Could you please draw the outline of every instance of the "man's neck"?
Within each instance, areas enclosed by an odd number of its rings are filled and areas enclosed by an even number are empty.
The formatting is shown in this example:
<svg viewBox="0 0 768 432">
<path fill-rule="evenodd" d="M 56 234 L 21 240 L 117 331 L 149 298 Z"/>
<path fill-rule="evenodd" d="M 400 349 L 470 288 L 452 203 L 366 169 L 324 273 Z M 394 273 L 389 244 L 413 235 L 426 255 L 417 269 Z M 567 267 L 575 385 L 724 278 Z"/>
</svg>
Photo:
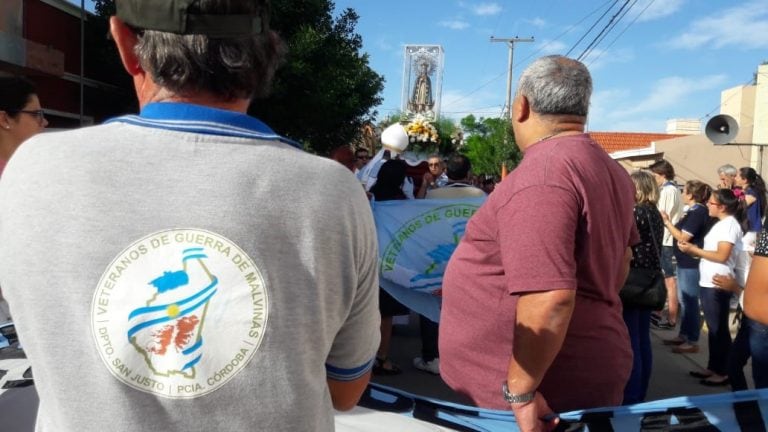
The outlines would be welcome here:
<svg viewBox="0 0 768 432">
<path fill-rule="evenodd" d="M 150 103 L 167 102 L 186 103 L 232 111 L 246 114 L 250 103 L 250 99 L 237 98 L 230 100 L 224 100 L 220 96 L 210 93 L 205 92 L 192 94 L 175 94 L 164 88 L 159 86 L 147 75 L 148 79 L 146 79 L 142 82 L 137 84 L 137 94 L 141 108 Z"/>
<path fill-rule="evenodd" d="M 520 147 L 524 151 L 536 144 L 543 141 L 553 138 L 584 133 L 586 118 L 581 116 L 567 115 L 554 116 L 534 114 L 535 118 L 535 122 L 527 135 L 526 142 Z"/>
</svg>

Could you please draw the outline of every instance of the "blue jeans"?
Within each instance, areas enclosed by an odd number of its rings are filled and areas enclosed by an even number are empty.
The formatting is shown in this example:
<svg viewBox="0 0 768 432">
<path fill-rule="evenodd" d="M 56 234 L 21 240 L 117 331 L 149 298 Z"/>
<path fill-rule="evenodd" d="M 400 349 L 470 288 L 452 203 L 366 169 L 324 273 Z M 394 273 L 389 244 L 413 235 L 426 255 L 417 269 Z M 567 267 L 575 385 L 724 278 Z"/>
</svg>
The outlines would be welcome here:
<svg viewBox="0 0 768 432">
<path fill-rule="evenodd" d="M 728 324 L 730 305 L 731 293 L 727 291 L 719 289 L 706 287 L 702 287 L 700 295 L 705 321 L 707 325 L 709 333 L 708 339 L 709 347 L 709 356 L 707 369 L 719 375 L 728 375 L 728 358 L 732 342 Z"/>
<path fill-rule="evenodd" d="M 748 388 L 743 370 L 748 359 L 752 355 L 752 371 L 756 389 L 768 388 L 768 326 L 752 320 L 743 314 L 740 327 L 731 349 L 731 354 L 729 358 L 729 375 L 733 391 L 744 390 Z"/>
<path fill-rule="evenodd" d="M 623 312 L 623 317 L 629 333 L 633 354 L 633 367 L 628 381 L 625 387 L 624 394 L 623 404 L 627 405 L 641 402 L 645 400 L 651 374 L 652 364 L 652 354 L 650 338 L 650 320 L 651 310 L 632 308 L 625 308 Z"/>
<path fill-rule="evenodd" d="M 680 300 L 681 308 L 681 322 L 679 334 L 680 338 L 690 343 L 696 344 L 700 338 L 701 322 L 699 300 L 701 288 L 699 284 L 699 279 L 700 275 L 698 267 L 692 268 L 677 267 L 677 280 L 678 296 Z"/>
<path fill-rule="evenodd" d="M 662 246 L 661 255 L 661 265 L 665 278 L 674 277 L 676 276 L 676 267 L 674 259 L 674 250 L 673 246 Z"/>
</svg>

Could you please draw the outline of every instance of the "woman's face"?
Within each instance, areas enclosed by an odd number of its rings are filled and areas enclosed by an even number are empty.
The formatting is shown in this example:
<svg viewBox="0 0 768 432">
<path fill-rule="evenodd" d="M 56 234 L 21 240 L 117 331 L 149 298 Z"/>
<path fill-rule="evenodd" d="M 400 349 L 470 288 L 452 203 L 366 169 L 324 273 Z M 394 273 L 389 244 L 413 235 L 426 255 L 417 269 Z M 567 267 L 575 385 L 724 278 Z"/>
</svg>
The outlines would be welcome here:
<svg viewBox="0 0 768 432">
<path fill-rule="evenodd" d="M 48 124 L 47 120 L 43 117 L 41 105 L 37 95 L 32 94 L 20 112 L 13 113 L 1 112 L 3 116 L 2 121 L 2 126 L 5 131 L 10 134 L 11 140 L 17 147 L 22 143 L 34 135 L 42 131 Z"/>
<path fill-rule="evenodd" d="M 723 214 L 723 206 L 717 200 L 715 196 L 711 196 L 707 202 L 707 205 L 709 216 L 717 218 Z"/>
<path fill-rule="evenodd" d="M 685 203 L 689 205 L 695 204 L 694 200 L 692 196 L 687 189 L 688 188 L 684 188 L 682 193 L 682 197 Z"/>
<path fill-rule="evenodd" d="M 738 186 L 742 187 L 743 188 L 747 186 L 747 180 L 743 178 L 740 174 L 741 173 L 737 173 L 734 179 L 734 183 Z"/>
</svg>

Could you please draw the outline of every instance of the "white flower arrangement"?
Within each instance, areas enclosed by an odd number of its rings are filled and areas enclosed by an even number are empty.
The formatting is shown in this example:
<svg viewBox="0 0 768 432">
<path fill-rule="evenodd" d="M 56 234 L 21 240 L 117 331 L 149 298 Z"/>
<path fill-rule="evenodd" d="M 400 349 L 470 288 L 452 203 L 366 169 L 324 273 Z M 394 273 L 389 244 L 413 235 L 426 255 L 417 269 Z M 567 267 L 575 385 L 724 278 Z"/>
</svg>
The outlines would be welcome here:
<svg viewBox="0 0 768 432">
<path fill-rule="evenodd" d="M 420 142 L 425 143 L 435 143 L 439 142 L 439 137 L 437 129 L 423 116 L 419 114 L 406 126 L 406 131 L 409 137 L 409 141 L 412 143 Z"/>
</svg>

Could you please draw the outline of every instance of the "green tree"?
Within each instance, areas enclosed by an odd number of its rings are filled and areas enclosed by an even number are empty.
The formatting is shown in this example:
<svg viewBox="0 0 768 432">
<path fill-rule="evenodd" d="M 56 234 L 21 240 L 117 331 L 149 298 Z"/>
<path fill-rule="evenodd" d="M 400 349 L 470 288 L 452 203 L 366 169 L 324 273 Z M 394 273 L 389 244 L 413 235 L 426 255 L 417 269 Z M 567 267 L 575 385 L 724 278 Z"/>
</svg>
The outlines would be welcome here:
<svg viewBox="0 0 768 432">
<path fill-rule="evenodd" d="M 288 45 L 287 61 L 277 72 L 272 93 L 268 98 L 254 101 L 249 112 L 262 119 L 279 133 L 302 142 L 307 150 L 323 153 L 339 145 L 350 143 L 360 132 L 362 125 L 377 115 L 371 108 L 380 104 L 384 78 L 370 68 L 368 54 L 362 53 L 362 37 L 354 31 L 359 17 L 353 9 L 346 9 L 335 19 L 331 16 L 335 3 L 325 0 L 284 0 L 279 2 L 273 2 L 272 25 Z"/>
<path fill-rule="evenodd" d="M 362 125 L 376 116 L 372 108 L 380 104 L 384 78 L 370 68 L 368 54 L 362 52 L 362 37 L 354 31 L 359 17 L 351 7 L 333 18 L 334 2 L 327 0 L 283 0 L 272 2 L 271 27 L 280 34 L 288 48 L 285 62 L 277 72 L 270 95 L 264 99 L 253 100 L 248 113 L 263 120 L 277 132 L 302 143 L 307 150 L 323 154 L 337 146 L 350 143 L 360 133 Z M 114 14 L 114 0 L 95 0 L 96 11 L 104 16 Z"/>
<path fill-rule="evenodd" d="M 465 135 L 464 144 L 461 150 L 471 160 L 473 173 L 480 175 L 500 175 L 502 163 L 506 163 L 508 169 L 514 168 L 520 161 L 522 155 L 515 143 L 510 123 L 507 119 L 491 118 L 484 118 L 476 119 L 472 114 L 460 119 L 460 125 Z"/>
</svg>

